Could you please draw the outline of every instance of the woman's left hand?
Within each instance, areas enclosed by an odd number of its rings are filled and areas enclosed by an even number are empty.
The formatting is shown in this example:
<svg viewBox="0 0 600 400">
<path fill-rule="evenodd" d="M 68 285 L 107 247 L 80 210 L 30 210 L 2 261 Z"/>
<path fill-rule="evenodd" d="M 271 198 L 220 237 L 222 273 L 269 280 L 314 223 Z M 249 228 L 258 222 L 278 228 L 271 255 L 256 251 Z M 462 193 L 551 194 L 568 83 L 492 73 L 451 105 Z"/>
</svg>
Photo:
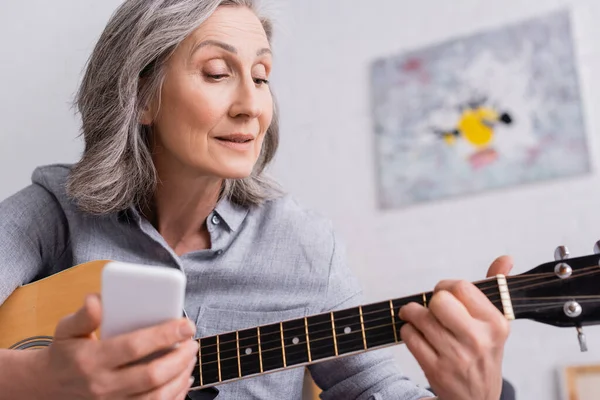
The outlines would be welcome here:
<svg viewBox="0 0 600 400">
<path fill-rule="evenodd" d="M 504 346 L 509 333 L 509 323 L 503 315 L 476 286 L 468 282 L 447 280 L 439 283 L 427 308 L 415 303 L 408 304 L 400 310 L 400 318 L 407 322 L 401 329 L 401 337 L 422 368 L 432 388 L 441 400 L 499 400 L 502 386 L 502 363 Z M 511 257 L 503 256 L 494 261 L 488 271 L 488 277 L 500 274 L 507 275 L 513 267 Z"/>
</svg>

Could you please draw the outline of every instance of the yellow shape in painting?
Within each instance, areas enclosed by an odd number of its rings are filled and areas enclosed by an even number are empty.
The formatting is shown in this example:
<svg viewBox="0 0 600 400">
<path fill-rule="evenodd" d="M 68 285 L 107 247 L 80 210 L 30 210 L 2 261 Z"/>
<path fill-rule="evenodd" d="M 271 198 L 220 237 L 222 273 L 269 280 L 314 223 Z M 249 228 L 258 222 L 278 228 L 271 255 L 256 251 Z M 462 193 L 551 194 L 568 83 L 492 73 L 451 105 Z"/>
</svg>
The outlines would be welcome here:
<svg viewBox="0 0 600 400">
<path fill-rule="evenodd" d="M 456 136 L 453 134 L 444 134 L 443 137 L 444 141 L 449 145 L 451 145 L 455 144 L 456 140 Z"/>
<path fill-rule="evenodd" d="M 458 124 L 458 127 L 465 139 L 472 144 L 478 147 L 482 147 L 488 144 L 492 140 L 494 132 L 491 125 L 497 121 L 499 115 L 494 110 L 482 107 L 475 109 L 471 109 L 464 111 Z"/>
</svg>

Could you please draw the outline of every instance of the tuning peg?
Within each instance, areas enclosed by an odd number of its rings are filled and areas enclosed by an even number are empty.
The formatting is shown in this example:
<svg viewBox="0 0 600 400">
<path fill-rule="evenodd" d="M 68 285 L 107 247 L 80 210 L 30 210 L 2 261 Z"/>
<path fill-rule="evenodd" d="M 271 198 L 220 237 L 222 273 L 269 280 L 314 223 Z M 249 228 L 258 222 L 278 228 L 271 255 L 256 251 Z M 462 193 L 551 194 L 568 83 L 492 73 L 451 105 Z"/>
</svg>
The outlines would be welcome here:
<svg viewBox="0 0 600 400">
<path fill-rule="evenodd" d="M 577 327 L 579 346 L 580 344 L 580 351 L 583 352 L 587 352 L 588 350 L 586 337 L 581 326 L 579 326 Z"/>
<path fill-rule="evenodd" d="M 594 254 L 600 254 L 600 241 L 597 241 L 594 246 Z"/>
<path fill-rule="evenodd" d="M 558 246 L 555 251 L 554 253 L 554 257 L 556 261 L 564 260 L 569 258 L 570 254 L 569 249 L 565 246 Z M 599 248 L 600 250 L 600 245 Z"/>
</svg>

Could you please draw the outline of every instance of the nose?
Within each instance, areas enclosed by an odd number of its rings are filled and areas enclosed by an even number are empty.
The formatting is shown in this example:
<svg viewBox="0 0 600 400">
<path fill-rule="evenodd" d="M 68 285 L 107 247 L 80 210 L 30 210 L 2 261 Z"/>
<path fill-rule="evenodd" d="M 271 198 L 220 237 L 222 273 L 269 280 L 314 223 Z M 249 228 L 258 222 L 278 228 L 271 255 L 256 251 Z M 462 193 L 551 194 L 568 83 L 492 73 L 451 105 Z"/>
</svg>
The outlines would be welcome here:
<svg viewBox="0 0 600 400">
<path fill-rule="evenodd" d="M 236 91 L 234 100 L 230 109 L 230 116 L 234 118 L 245 117 L 250 119 L 257 118 L 261 115 L 262 111 L 259 96 L 259 89 L 252 78 L 245 80 L 241 80 Z"/>
</svg>

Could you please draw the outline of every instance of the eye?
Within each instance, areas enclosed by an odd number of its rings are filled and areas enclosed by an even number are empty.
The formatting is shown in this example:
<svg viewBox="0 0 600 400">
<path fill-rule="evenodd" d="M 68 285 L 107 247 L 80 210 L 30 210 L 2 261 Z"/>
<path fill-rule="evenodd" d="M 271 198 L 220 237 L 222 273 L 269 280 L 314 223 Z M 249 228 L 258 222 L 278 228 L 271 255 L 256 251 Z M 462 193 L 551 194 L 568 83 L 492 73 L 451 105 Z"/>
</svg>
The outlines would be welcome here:
<svg viewBox="0 0 600 400">
<path fill-rule="evenodd" d="M 269 80 L 260 78 L 254 78 L 255 85 L 256 84 L 260 86 L 264 85 L 268 85 L 269 84 Z"/>
<path fill-rule="evenodd" d="M 230 76 L 227 74 L 206 74 L 205 76 L 210 79 L 216 81 L 220 81 Z"/>
</svg>

